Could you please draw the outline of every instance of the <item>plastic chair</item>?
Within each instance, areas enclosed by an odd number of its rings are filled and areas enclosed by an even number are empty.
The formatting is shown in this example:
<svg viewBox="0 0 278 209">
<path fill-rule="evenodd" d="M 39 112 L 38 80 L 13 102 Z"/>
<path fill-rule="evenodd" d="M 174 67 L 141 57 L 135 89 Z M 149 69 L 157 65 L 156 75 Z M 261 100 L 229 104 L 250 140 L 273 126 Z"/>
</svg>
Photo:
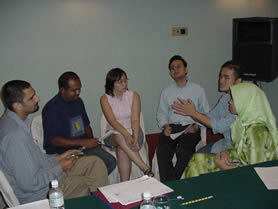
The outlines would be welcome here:
<svg viewBox="0 0 278 209">
<path fill-rule="evenodd" d="M 7 205 L 10 207 L 14 207 L 15 206 L 20 205 L 20 204 L 11 186 L 6 177 L 2 171 L 1 169 L 0 172 L 0 189 L 3 196 Z"/>
<path fill-rule="evenodd" d="M 143 115 L 141 111 L 140 118 L 140 126 L 143 132 L 143 137 L 144 135 L 143 142 L 143 143 L 139 152 L 143 161 L 147 164 L 149 165 L 148 150 L 148 146 L 146 141 L 144 124 Z M 144 174 L 143 173 L 139 168 L 139 167 L 132 162 L 130 180 L 138 178 L 142 176 Z M 118 166 L 116 166 L 116 167 L 113 171 L 108 177 L 109 182 L 110 184 L 119 183 L 120 181 L 120 177 L 118 169 Z M 102 115 L 101 120 L 101 125 L 100 123 L 101 131 L 101 136 L 103 136 L 106 132 L 108 123 L 104 115 Z M 111 154 L 116 158 L 116 155 L 115 150 L 113 150 L 104 146 L 102 148 Z"/>
<path fill-rule="evenodd" d="M 35 116 L 32 121 L 31 126 L 31 130 L 33 138 L 35 143 L 39 146 L 43 153 L 47 153 L 46 152 L 43 147 L 43 131 L 42 120 L 42 116 L 41 114 L 36 116 Z"/>
</svg>

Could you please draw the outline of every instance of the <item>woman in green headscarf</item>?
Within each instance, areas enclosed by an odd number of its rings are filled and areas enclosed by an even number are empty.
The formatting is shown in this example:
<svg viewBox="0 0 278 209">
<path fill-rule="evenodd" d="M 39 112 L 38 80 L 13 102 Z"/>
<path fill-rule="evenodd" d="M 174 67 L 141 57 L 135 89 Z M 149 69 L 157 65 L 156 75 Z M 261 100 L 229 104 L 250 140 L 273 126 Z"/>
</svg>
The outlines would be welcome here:
<svg viewBox="0 0 278 209">
<path fill-rule="evenodd" d="M 221 169 L 230 169 L 234 167 L 257 163 L 277 159 L 277 154 L 276 149 L 278 145 L 278 135 L 275 118 L 272 112 L 268 101 L 263 91 L 255 85 L 251 83 L 241 83 L 231 87 L 231 93 L 232 97 L 229 108 L 230 112 L 238 115 L 231 127 L 231 133 L 233 144 L 233 146 L 225 151 L 218 154 L 206 154 L 198 153 L 194 154 L 183 174 L 181 178 L 186 178 L 199 175 L 205 173 L 217 171 Z"/>
</svg>

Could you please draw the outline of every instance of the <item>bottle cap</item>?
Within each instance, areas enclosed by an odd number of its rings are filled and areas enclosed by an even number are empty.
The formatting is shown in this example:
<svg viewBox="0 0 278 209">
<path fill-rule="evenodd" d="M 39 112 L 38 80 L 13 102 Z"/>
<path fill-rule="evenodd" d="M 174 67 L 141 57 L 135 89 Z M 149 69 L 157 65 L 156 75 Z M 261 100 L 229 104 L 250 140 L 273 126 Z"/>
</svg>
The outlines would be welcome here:
<svg viewBox="0 0 278 209">
<path fill-rule="evenodd" d="M 151 199 L 151 193 L 147 191 L 148 192 L 143 192 L 143 199 L 147 199 L 147 200 Z"/>
<path fill-rule="evenodd" d="M 52 188 L 57 188 L 58 186 L 58 180 L 52 180 L 51 183 Z"/>
</svg>

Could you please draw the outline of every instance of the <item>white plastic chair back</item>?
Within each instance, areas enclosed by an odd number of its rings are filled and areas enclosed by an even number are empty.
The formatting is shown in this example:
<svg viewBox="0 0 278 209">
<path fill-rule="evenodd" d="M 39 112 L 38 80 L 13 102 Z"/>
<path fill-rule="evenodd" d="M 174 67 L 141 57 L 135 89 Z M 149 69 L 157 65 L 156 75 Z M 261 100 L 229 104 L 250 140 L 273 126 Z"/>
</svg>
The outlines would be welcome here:
<svg viewBox="0 0 278 209">
<path fill-rule="evenodd" d="M 206 134 L 206 129 L 208 128 L 204 127 L 201 127 L 201 139 L 197 145 L 196 144 L 195 151 L 196 151 L 200 149 L 206 145 L 206 137 L 207 139 Z"/>
<path fill-rule="evenodd" d="M 15 194 L 6 177 L 2 171 L 1 169 L 0 171 L 0 189 L 3 196 L 6 202 L 9 207 L 13 207 L 19 205 L 19 202 Z"/>
<path fill-rule="evenodd" d="M 39 146 L 43 153 L 47 153 L 46 152 L 43 147 L 43 131 L 42 120 L 42 116 L 41 114 L 36 116 L 35 116 L 32 121 L 31 126 L 31 130 L 33 138 L 35 143 Z"/>
<path fill-rule="evenodd" d="M 144 121 L 142 112 L 141 111 L 140 118 L 140 126 L 143 132 L 143 143 L 141 148 L 139 152 L 142 159 L 145 163 L 149 165 L 148 150 L 148 146 L 146 140 L 145 134 Z M 108 177 L 109 182 L 110 184 L 119 183 L 120 181 L 120 177 L 118 169 L 118 166 L 116 166 L 116 167 L 113 171 Z M 143 173 L 133 162 L 132 165 L 131 171 L 130 180 L 138 178 L 142 176 L 144 174 Z M 108 123 L 104 115 L 102 115 L 100 123 L 101 131 L 101 136 L 102 136 L 106 133 L 107 129 L 107 125 Z M 116 158 L 116 154 L 115 151 L 103 146 L 104 151 L 105 150 L 111 154 Z"/>
</svg>

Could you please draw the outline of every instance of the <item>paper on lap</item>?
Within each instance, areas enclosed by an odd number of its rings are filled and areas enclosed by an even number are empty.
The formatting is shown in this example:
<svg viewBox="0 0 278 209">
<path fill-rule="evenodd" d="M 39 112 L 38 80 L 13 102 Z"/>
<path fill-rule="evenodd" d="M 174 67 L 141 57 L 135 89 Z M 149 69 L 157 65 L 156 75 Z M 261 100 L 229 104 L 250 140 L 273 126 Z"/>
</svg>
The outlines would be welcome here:
<svg viewBox="0 0 278 209">
<path fill-rule="evenodd" d="M 186 127 L 183 131 L 173 134 L 171 134 L 170 137 L 173 141 L 174 140 L 180 136 L 180 135 L 188 133 L 189 129 L 190 129 L 192 125 L 191 123 L 188 127 L 187 125 L 187 129 Z"/>
</svg>

